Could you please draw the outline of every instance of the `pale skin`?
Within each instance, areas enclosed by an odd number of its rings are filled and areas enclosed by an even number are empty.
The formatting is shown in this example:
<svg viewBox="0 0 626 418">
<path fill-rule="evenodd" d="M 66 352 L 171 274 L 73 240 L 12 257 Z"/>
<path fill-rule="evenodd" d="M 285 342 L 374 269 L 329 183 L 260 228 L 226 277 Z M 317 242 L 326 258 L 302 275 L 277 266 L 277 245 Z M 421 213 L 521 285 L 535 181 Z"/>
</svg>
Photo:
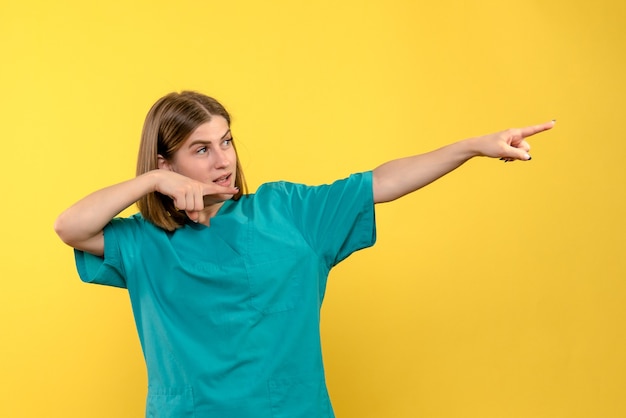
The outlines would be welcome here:
<svg viewBox="0 0 626 418">
<path fill-rule="evenodd" d="M 176 207 L 184 211 L 191 220 L 208 226 L 225 200 L 231 199 L 238 191 L 234 186 L 236 170 L 236 156 L 228 123 L 223 117 L 215 116 L 211 121 L 199 126 L 169 160 L 158 155 L 158 168 L 129 180 L 97 191 L 80 200 L 61 214 L 54 223 L 55 230 L 63 241 L 74 248 L 100 256 L 104 255 L 104 240 L 103 229 L 115 216 L 145 195 L 156 191 L 172 198 Z M 386 162 L 373 170 L 373 194 L 375 203 L 392 201 L 419 189 L 461 166 L 470 159 L 478 156 L 525 161 L 530 160 L 528 137 L 550 129 L 555 125 L 552 121 L 545 123 L 462 140 L 430 152 Z"/>
</svg>

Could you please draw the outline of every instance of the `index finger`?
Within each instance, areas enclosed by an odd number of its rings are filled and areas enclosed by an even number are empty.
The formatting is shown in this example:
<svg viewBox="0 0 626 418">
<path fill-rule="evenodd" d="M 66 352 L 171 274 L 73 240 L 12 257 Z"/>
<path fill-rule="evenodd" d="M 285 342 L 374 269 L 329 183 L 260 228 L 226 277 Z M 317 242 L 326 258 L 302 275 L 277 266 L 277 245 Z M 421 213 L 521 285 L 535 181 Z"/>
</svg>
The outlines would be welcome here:
<svg viewBox="0 0 626 418">
<path fill-rule="evenodd" d="M 235 194 L 240 190 L 234 186 L 225 186 L 214 183 L 204 183 L 202 192 L 203 196 L 211 195 L 226 194 Z"/>
<path fill-rule="evenodd" d="M 232 198 L 238 193 L 239 193 L 239 189 L 235 187 L 227 186 L 213 185 L 209 188 L 204 190 L 203 195 L 203 201 L 205 207 L 210 205 L 228 200 Z"/>
<path fill-rule="evenodd" d="M 541 124 L 529 126 L 521 129 L 520 130 L 522 138 L 526 138 L 531 136 L 545 131 L 550 129 L 554 127 L 556 120 L 552 120 L 552 121 Z"/>
</svg>

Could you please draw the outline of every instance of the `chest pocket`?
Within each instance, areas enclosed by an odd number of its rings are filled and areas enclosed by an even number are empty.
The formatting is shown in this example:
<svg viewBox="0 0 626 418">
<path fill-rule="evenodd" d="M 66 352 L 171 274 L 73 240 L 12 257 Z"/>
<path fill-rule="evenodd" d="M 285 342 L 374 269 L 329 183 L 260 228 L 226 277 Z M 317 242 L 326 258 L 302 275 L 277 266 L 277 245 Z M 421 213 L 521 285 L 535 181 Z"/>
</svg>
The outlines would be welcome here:
<svg viewBox="0 0 626 418">
<path fill-rule="evenodd" d="M 261 228 L 251 227 L 249 233 L 249 250 L 245 257 L 250 293 L 250 303 L 252 307 L 264 314 L 270 314 L 292 310 L 307 299 L 308 291 L 315 289 L 314 277 L 316 277 L 314 255 L 300 234 L 292 229 L 273 224 L 271 229 L 265 230 Z"/>
<path fill-rule="evenodd" d="M 268 314 L 288 311 L 294 309 L 298 300 L 298 296 L 304 291 L 302 274 L 298 274 L 297 269 L 297 263 L 296 259 L 290 258 L 270 260 L 248 266 L 248 279 L 250 290 L 250 302 L 252 306 L 260 312 Z"/>
</svg>

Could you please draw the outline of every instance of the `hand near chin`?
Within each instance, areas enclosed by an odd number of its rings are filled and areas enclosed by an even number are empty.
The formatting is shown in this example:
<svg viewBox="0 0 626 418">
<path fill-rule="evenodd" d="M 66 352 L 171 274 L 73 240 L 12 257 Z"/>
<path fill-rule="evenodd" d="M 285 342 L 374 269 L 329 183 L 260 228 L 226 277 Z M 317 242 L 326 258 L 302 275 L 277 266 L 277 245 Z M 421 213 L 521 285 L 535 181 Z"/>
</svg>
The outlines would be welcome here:
<svg viewBox="0 0 626 418">
<path fill-rule="evenodd" d="M 154 170 L 157 178 L 154 190 L 171 198 L 177 210 L 185 211 L 188 217 L 193 221 L 198 221 L 199 216 L 199 212 L 208 207 L 225 201 L 230 199 L 240 191 L 234 187 L 227 187 L 212 183 L 206 183 L 198 181 L 172 171 L 166 170 Z"/>
</svg>

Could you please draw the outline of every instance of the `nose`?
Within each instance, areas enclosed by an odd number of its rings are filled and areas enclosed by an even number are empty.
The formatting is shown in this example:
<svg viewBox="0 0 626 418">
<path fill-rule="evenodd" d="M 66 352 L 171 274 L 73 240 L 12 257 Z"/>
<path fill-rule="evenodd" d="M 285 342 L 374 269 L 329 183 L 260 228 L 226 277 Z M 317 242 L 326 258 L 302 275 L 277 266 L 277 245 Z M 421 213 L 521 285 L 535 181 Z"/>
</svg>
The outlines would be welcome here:
<svg viewBox="0 0 626 418">
<path fill-rule="evenodd" d="M 225 168 L 229 166 L 230 161 L 228 157 L 227 151 L 217 148 L 214 154 L 215 158 L 214 164 L 216 168 Z"/>
</svg>

